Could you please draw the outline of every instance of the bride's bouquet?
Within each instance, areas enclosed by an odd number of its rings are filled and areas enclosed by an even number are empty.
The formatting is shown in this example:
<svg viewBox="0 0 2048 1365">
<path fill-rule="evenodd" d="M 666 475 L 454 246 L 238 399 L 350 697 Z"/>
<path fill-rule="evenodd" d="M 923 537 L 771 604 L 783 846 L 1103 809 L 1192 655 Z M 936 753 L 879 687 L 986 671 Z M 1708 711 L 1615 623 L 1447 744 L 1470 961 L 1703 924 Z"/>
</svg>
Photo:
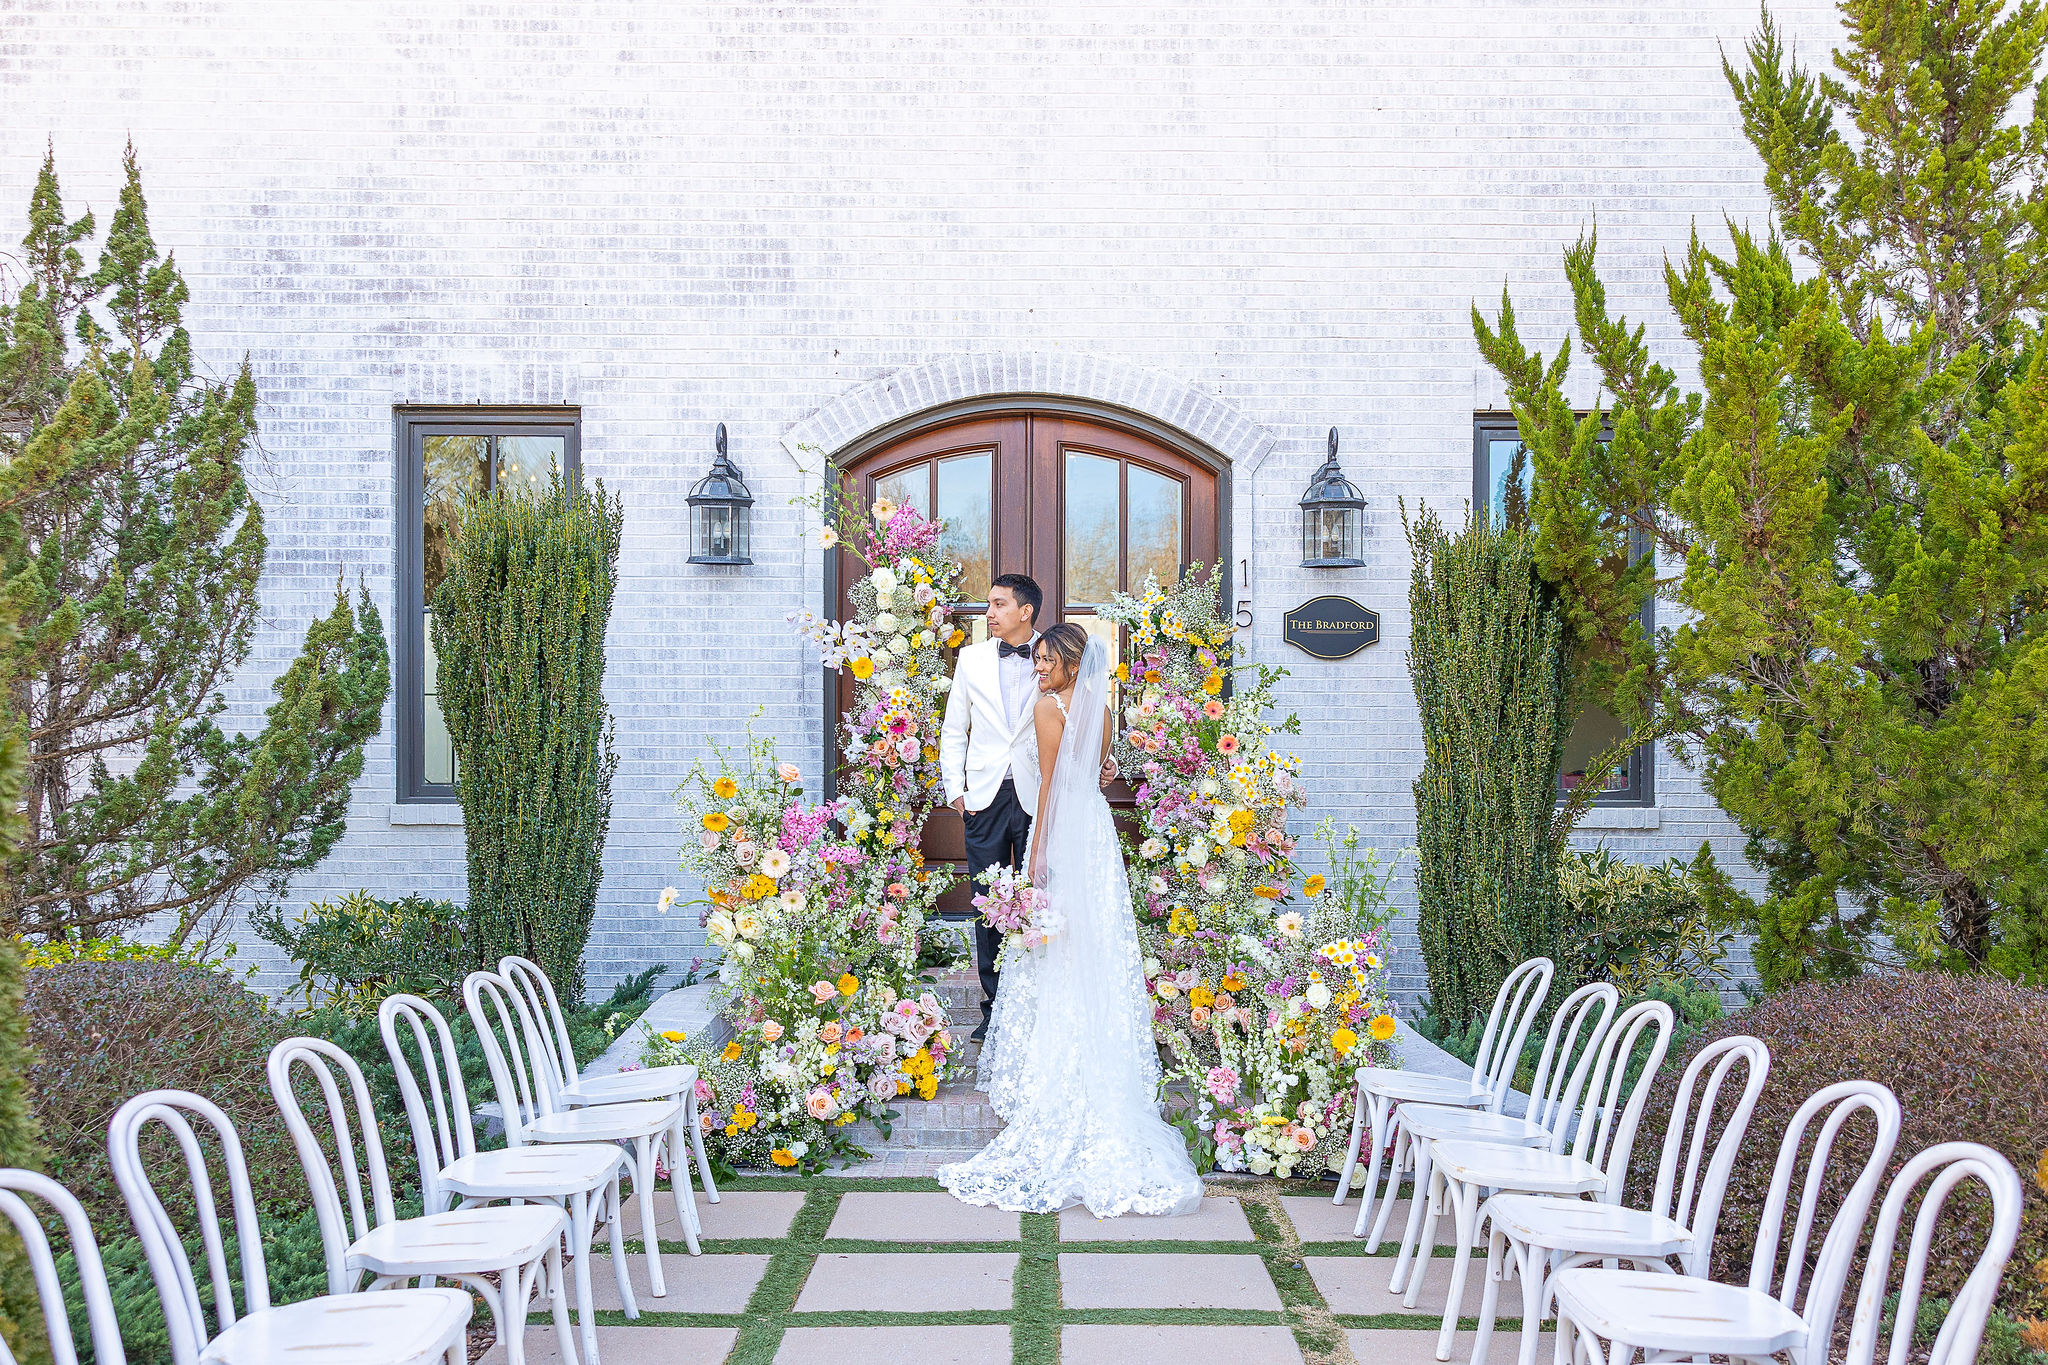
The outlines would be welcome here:
<svg viewBox="0 0 2048 1365">
<path fill-rule="evenodd" d="M 973 896 L 972 903 L 982 914 L 984 921 L 1004 936 L 1004 952 L 1037 950 L 1045 946 L 1063 927 L 1061 919 L 1052 909 L 1046 893 L 1032 886 L 1022 873 L 1006 866 L 997 865 L 984 870 L 977 879 L 988 891 Z"/>
</svg>

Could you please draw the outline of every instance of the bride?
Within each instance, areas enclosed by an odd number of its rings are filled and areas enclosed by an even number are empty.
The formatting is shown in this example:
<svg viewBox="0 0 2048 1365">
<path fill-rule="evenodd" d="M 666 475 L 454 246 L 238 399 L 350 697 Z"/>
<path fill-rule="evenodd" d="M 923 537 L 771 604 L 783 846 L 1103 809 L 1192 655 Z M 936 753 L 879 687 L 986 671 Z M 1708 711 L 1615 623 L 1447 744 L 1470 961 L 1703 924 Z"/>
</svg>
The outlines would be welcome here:
<svg viewBox="0 0 2048 1365">
<path fill-rule="evenodd" d="M 1005 962 L 981 1066 L 984 1087 L 1007 1126 L 991 1145 L 965 1162 L 940 1167 L 937 1178 L 964 1202 L 1026 1212 L 1053 1212 L 1080 1202 L 1098 1216 L 1188 1214 L 1198 1207 L 1204 1190 L 1179 1133 L 1159 1117 L 1159 1068 L 1126 872 L 1096 772 L 1105 752 L 1110 651 L 1072 622 L 1052 626 L 1039 640 L 1033 657 L 1040 693 L 1034 712 L 1041 779 L 1026 864 L 1032 884 L 1045 892 L 1061 924 L 1051 942 L 1037 951 L 1014 950 Z"/>
</svg>

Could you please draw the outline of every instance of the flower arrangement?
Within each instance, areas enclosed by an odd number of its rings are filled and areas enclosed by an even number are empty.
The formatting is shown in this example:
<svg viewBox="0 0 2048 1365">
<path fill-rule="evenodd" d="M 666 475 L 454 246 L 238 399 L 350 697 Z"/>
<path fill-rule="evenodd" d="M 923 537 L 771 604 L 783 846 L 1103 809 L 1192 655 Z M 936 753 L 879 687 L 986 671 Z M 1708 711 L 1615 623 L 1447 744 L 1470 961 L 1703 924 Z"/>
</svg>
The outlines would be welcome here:
<svg viewBox="0 0 2048 1365">
<path fill-rule="evenodd" d="M 842 729 L 840 789 L 849 800 L 840 815 L 853 842 L 870 851 L 916 848 L 922 826 L 943 795 L 938 746 L 944 696 L 951 683 L 943 651 L 960 645 L 965 633 L 950 620 L 961 569 L 938 553 L 940 524 L 926 520 L 915 508 L 879 500 L 865 517 L 830 491 L 819 500 L 821 544 L 851 553 L 865 569 L 847 590 L 854 617 L 842 623 L 820 619 L 808 611 L 792 612 L 789 620 L 818 649 L 824 666 L 850 672 L 857 686 Z"/>
<path fill-rule="evenodd" d="M 861 1156 L 843 1130 L 864 1117 L 888 1127 L 887 1103 L 901 1094 L 933 1095 L 952 1046 L 942 1007 L 918 973 L 921 929 L 941 887 L 904 847 L 864 848 L 834 831 L 846 803 L 808 804 L 795 766 L 776 761 L 772 743 L 750 735 L 743 760 L 717 750 L 687 778 L 677 794 L 695 834 L 682 863 L 706 885 L 702 927 L 720 950 L 720 1008 L 735 1030 L 721 1048 L 664 1035 L 648 1038 L 642 1060 L 651 1066 L 686 1060 L 699 1066 L 699 1111 L 714 1158 L 724 1164 L 820 1170 L 829 1160 Z M 677 898 L 672 888 L 661 895 L 663 911 Z"/>
<path fill-rule="evenodd" d="M 978 879 L 988 891 L 973 896 L 972 903 L 989 925 L 1004 936 L 1003 955 L 1040 950 L 1064 927 L 1063 920 L 1051 907 L 1045 893 L 1033 887 L 1022 873 L 1003 865 L 995 865 L 983 870 Z"/>
<path fill-rule="evenodd" d="M 1338 887 L 1319 874 L 1299 878 L 1286 813 L 1305 802 L 1297 760 L 1268 747 L 1273 735 L 1297 732 L 1295 717 L 1268 722 L 1278 669 L 1234 663 L 1231 626 L 1219 616 L 1215 574 L 1195 567 L 1170 587 L 1149 578 L 1140 595 L 1120 595 L 1102 614 L 1127 630 L 1127 655 L 1118 669 L 1121 713 L 1116 743 L 1120 767 L 1135 780 L 1140 829 L 1127 852 L 1157 1035 L 1169 1053 L 1169 1105 L 1199 1158 L 1229 1169 L 1287 1176 L 1340 1168 L 1352 1103 L 1351 1071 L 1362 1064 L 1390 1065 L 1394 1025 L 1382 986 L 1382 917 L 1368 912 L 1383 904 L 1393 868 L 1354 857 Z"/>
</svg>

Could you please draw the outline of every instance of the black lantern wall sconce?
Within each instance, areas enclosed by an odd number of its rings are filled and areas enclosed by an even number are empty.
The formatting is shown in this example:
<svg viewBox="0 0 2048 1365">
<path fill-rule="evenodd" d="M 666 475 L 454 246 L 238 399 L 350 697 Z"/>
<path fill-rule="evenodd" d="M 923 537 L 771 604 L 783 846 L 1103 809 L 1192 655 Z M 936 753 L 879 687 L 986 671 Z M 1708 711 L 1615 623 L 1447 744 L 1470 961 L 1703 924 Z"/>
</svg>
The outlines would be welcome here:
<svg viewBox="0 0 2048 1365">
<path fill-rule="evenodd" d="M 1356 487 L 1344 478 L 1338 463 L 1339 433 L 1333 426 L 1328 435 L 1328 458 L 1314 474 L 1300 504 L 1302 515 L 1302 566 L 1313 568 L 1361 567 L 1364 562 L 1360 554 L 1362 535 L 1362 515 L 1366 502 Z"/>
<path fill-rule="evenodd" d="M 688 563 L 714 565 L 750 565 L 750 509 L 754 498 L 729 456 L 726 425 L 719 423 L 715 436 L 716 455 L 709 473 L 694 486 L 688 496 L 693 551 Z"/>
</svg>

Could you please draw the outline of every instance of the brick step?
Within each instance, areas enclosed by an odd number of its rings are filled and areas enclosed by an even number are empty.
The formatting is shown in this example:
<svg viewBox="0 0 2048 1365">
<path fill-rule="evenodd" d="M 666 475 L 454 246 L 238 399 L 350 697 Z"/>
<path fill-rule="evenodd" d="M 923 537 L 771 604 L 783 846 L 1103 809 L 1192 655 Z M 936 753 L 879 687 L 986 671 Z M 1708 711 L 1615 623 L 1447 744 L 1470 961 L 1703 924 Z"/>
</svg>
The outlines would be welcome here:
<svg viewBox="0 0 2048 1365">
<path fill-rule="evenodd" d="M 980 1150 L 1001 1131 L 1004 1125 L 981 1092 L 974 1090 L 971 1070 L 963 1078 L 941 1086 L 936 1098 L 929 1101 L 900 1097 L 889 1105 L 900 1115 L 892 1125 L 892 1135 L 885 1140 L 878 1129 L 867 1123 L 855 1124 L 849 1137 L 871 1151 L 904 1148 L 953 1148 L 968 1152 Z"/>
</svg>

